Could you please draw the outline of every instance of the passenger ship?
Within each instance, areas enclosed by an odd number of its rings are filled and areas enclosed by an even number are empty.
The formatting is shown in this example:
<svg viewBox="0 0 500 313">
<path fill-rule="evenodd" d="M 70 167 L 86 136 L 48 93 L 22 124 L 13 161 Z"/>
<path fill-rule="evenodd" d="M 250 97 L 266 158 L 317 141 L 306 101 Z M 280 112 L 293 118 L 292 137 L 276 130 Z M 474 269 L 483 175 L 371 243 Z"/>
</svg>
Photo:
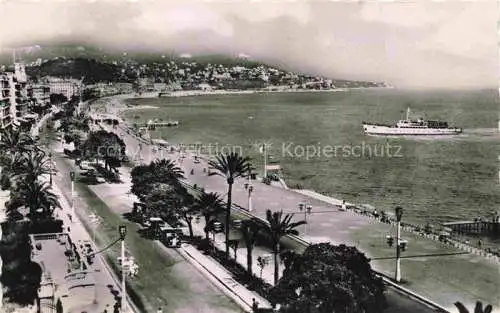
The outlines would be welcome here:
<svg viewBox="0 0 500 313">
<path fill-rule="evenodd" d="M 425 135 L 456 135 L 462 133 L 462 128 L 449 127 L 447 122 L 443 121 L 427 121 L 422 118 L 415 120 L 410 120 L 410 109 L 408 107 L 405 120 L 400 120 L 394 125 L 362 122 L 365 135 L 392 135 L 390 136 L 398 135 L 418 135 L 416 136 Z"/>
</svg>

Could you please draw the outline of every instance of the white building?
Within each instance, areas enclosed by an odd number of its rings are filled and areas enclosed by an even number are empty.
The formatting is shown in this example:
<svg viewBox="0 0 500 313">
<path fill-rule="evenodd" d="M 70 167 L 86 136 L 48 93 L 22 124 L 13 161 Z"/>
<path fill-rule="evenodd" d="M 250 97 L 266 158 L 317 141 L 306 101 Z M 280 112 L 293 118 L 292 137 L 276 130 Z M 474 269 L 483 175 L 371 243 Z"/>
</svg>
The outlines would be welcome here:
<svg viewBox="0 0 500 313">
<path fill-rule="evenodd" d="M 46 79 L 50 88 L 50 94 L 62 94 L 69 100 L 73 96 L 78 96 L 80 92 L 81 85 L 81 81 L 74 79 L 67 78 L 51 77 L 47 77 Z"/>
<path fill-rule="evenodd" d="M 0 76 L 0 128 L 4 128 L 10 126 L 12 123 L 13 117 L 11 113 L 10 98 L 10 81 L 8 76 L 3 72 Z"/>
</svg>

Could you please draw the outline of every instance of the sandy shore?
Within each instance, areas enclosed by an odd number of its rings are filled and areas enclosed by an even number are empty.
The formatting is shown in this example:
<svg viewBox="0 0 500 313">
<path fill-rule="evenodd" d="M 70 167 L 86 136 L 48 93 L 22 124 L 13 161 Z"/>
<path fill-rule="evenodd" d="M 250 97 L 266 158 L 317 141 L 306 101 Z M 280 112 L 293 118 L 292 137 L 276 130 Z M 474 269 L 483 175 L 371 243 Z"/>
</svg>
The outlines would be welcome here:
<svg viewBox="0 0 500 313">
<path fill-rule="evenodd" d="M 129 110 L 133 110 L 150 109 L 157 109 L 160 107 L 148 105 L 138 105 L 140 106 L 126 107 L 121 108 L 121 111 Z"/>
<path fill-rule="evenodd" d="M 195 96 L 218 95 L 237 95 L 252 94 L 287 93 L 305 93 L 318 92 L 322 93 L 329 92 L 345 92 L 353 90 L 381 89 L 388 89 L 388 87 L 370 87 L 368 88 L 362 87 L 358 88 L 347 88 L 325 89 L 321 90 L 305 89 L 292 89 L 270 90 L 224 90 L 202 91 L 198 90 L 176 91 L 166 93 L 161 97 L 176 97 Z"/>
</svg>

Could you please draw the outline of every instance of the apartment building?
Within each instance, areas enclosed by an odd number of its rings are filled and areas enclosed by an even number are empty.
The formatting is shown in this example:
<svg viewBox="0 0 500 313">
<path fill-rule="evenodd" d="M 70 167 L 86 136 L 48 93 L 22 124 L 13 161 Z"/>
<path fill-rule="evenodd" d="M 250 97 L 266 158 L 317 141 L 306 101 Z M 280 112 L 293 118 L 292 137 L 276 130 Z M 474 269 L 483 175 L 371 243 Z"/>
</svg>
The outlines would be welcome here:
<svg viewBox="0 0 500 313">
<path fill-rule="evenodd" d="M 69 100 L 73 96 L 78 96 L 80 92 L 81 86 L 82 86 L 81 81 L 74 79 L 68 78 L 50 77 L 46 77 L 45 80 L 47 81 L 50 88 L 50 94 L 63 94 Z"/>
<path fill-rule="evenodd" d="M 11 90 L 9 77 L 4 73 L 0 73 L 0 128 L 4 128 L 10 126 L 12 123 L 13 117 L 11 113 L 10 98 L 10 94 Z"/>
<path fill-rule="evenodd" d="M 29 114 L 29 107 L 30 101 L 28 97 L 27 80 L 24 64 L 20 63 L 14 63 L 14 72 L 6 72 L 0 73 L 0 127 L 19 126 L 23 123 L 30 124 L 35 117 Z"/>
<path fill-rule="evenodd" d="M 44 106 L 50 104 L 50 96 L 51 90 L 49 85 L 47 84 L 34 84 L 32 85 L 28 85 L 27 90 L 28 94 L 29 95 L 27 96 L 35 101 L 34 105 L 39 105 Z"/>
</svg>

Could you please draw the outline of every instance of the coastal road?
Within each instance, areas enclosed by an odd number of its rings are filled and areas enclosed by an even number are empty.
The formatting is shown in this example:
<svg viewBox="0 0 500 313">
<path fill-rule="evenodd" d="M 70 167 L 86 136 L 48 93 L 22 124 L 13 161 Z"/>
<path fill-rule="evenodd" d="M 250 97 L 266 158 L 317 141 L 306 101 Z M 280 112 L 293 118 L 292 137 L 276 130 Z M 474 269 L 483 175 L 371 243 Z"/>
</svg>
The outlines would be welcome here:
<svg viewBox="0 0 500 313">
<path fill-rule="evenodd" d="M 297 208 L 299 202 L 305 202 L 310 204 L 319 212 L 324 212 L 324 214 L 312 214 L 309 219 L 309 223 L 325 223 L 325 213 L 330 224 L 322 226 L 334 229 L 338 234 L 333 241 L 330 232 L 323 236 L 313 236 L 307 237 L 308 240 L 329 241 L 336 243 L 345 243 L 349 238 L 342 229 L 349 230 L 349 227 L 361 227 L 375 222 L 371 219 L 361 217 L 350 212 L 340 212 L 337 207 L 285 189 L 267 185 L 253 181 L 255 188 L 253 199 L 254 214 L 265 219 L 265 209 L 292 211 L 286 208 Z M 167 158 L 176 160 L 185 172 L 188 181 L 204 187 L 207 192 L 213 191 L 225 195 L 227 186 L 222 178 L 218 176 L 208 176 L 202 169 L 208 167 L 204 161 L 197 164 L 189 157 L 181 158 L 179 153 L 169 153 L 165 151 L 153 152 L 153 148 L 141 143 L 142 149 L 139 149 L 139 142 L 135 137 L 126 134 L 125 130 L 119 127 L 114 130 L 110 127 L 106 127 L 108 131 L 114 131 L 122 136 L 127 146 L 127 151 L 133 155 L 140 150 L 143 162 L 148 163 L 156 158 Z M 425 313 L 436 312 L 427 306 L 389 288 L 387 294 L 390 307 L 385 311 L 388 313 Z M 244 184 L 247 180 L 241 179 L 235 183 L 233 194 L 234 202 L 246 208 L 248 199 Z M 302 230 L 317 234 L 316 227 Z M 194 175 L 188 174 L 194 168 Z M 296 218 L 304 216 L 300 213 Z"/>
<path fill-rule="evenodd" d="M 162 270 L 166 273 L 158 273 L 159 281 L 153 282 L 162 288 L 169 291 L 168 298 L 153 299 L 148 295 L 142 295 L 148 300 L 155 303 L 147 303 L 151 312 L 159 306 L 163 306 L 166 312 L 177 313 L 242 313 L 241 309 L 191 264 L 182 258 L 175 249 L 165 249 L 155 255 L 155 259 L 145 259 L 140 255 L 134 254 L 139 266 L 139 275 L 141 275 L 141 264 L 148 262 L 157 262 L 164 265 Z M 129 184 L 103 184 L 93 186 L 89 188 L 118 216 L 131 210 L 131 198 L 126 194 L 129 190 Z M 56 152 L 54 156 L 59 174 L 55 178 L 63 193 L 67 195 L 71 193 L 69 171 L 74 170 L 72 162 L 64 158 L 61 154 Z M 84 198 L 76 197 L 78 211 L 87 206 Z M 139 288 L 146 290 L 152 286 L 143 285 Z"/>
</svg>

